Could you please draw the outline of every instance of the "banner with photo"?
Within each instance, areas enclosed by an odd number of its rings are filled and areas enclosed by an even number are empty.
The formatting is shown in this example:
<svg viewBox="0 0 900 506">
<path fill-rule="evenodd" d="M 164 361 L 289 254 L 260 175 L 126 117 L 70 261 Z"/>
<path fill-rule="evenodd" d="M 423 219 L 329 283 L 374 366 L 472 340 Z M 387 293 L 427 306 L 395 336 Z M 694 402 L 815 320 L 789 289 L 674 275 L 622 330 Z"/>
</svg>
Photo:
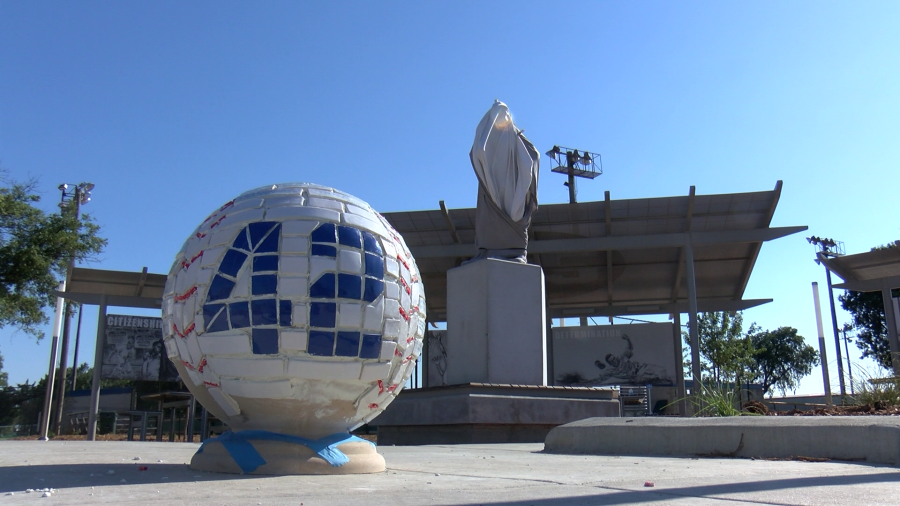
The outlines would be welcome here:
<svg viewBox="0 0 900 506">
<path fill-rule="evenodd" d="M 158 317 L 149 317 L 111 314 L 107 316 L 101 375 L 102 379 L 149 380 L 178 381 L 178 373 L 168 359 L 164 350 L 162 330 L 162 319 Z"/>
<path fill-rule="evenodd" d="M 563 386 L 642 385 L 652 384 L 658 386 L 675 385 L 677 365 L 672 323 L 643 323 L 639 324 L 571 327 L 557 327 L 552 329 L 553 349 L 554 385 Z"/>
</svg>

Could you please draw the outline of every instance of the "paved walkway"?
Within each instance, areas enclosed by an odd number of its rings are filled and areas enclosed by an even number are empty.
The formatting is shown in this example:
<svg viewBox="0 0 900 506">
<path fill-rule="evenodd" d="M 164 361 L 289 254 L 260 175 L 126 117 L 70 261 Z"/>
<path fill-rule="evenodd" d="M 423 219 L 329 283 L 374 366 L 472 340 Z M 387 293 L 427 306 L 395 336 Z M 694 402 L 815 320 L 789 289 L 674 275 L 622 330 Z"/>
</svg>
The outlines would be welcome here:
<svg viewBox="0 0 900 506">
<path fill-rule="evenodd" d="M 867 505 L 900 503 L 900 468 L 856 463 L 696 458 L 566 455 L 544 454 L 542 444 L 379 447 L 387 462 L 388 472 L 371 475 L 266 477 L 212 474 L 192 471 L 185 466 L 199 445 L 190 443 L 0 441 L 0 504 L 50 504 L 275 505 L 327 506 L 336 505 L 394 506 L 407 505 L 533 505 L 537 506 L 647 504 L 661 505 L 766 504 L 791 505 Z M 40 492 L 25 493 L 27 489 L 54 488 L 50 498 Z"/>
</svg>

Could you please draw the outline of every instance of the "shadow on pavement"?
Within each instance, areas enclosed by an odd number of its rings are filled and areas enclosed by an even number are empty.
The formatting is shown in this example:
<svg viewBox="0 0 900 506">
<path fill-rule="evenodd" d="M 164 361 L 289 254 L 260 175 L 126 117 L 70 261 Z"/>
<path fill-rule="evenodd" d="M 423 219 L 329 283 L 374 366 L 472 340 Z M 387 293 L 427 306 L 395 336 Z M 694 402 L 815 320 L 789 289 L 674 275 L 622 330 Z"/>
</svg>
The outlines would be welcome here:
<svg viewBox="0 0 900 506">
<path fill-rule="evenodd" d="M 52 488 L 57 489 L 83 487 L 105 487 L 121 485 L 178 483 L 187 482 L 232 480 L 267 478 L 270 476 L 213 473 L 190 470 L 186 464 L 154 463 L 136 461 L 132 463 L 104 464 L 76 464 L 32 465 L 0 467 L 0 493 L 23 491 L 30 488 Z M 147 466 L 147 471 L 138 470 L 142 466 Z"/>
</svg>

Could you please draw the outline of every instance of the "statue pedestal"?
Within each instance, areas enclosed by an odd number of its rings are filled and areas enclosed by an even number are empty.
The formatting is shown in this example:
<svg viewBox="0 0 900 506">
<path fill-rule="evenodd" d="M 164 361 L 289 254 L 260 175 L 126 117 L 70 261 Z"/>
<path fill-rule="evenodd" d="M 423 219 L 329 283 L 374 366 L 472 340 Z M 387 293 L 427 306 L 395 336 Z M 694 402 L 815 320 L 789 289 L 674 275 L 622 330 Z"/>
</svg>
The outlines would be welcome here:
<svg viewBox="0 0 900 506">
<path fill-rule="evenodd" d="M 546 314 L 544 276 L 540 266 L 494 259 L 484 259 L 450 270 L 447 274 L 447 362 L 446 381 L 448 385 L 475 383 L 547 386 Z"/>
</svg>

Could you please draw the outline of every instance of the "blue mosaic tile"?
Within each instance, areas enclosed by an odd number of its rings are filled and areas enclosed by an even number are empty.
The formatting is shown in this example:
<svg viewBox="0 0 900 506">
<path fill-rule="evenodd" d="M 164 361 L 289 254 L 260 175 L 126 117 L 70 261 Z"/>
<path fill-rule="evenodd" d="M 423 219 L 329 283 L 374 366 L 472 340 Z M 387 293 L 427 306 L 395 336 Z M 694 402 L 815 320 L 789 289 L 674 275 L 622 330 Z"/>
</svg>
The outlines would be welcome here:
<svg viewBox="0 0 900 506">
<path fill-rule="evenodd" d="M 310 331 L 308 337 L 307 351 L 310 355 L 323 356 L 334 356 L 335 334 L 333 331 L 329 332 L 323 331 Z"/>
<path fill-rule="evenodd" d="M 277 287 L 277 275 L 273 274 L 266 274 L 262 275 L 256 275 L 252 276 L 251 291 L 252 295 L 262 295 L 275 294 Z"/>
<path fill-rule="evenodd" d="M 313 244 L 311 247 L 311 254 L 315 256 L 321 256 L 332 257 L 332 258 L 336 257 L 336 248 L 332 246 L 325 245 L 319 244 Z"/>
<path fill-rule="evenodd" d="M 250 302 L 251 308 L 252 322 L 253 326 L 264 325 L 274 325 L 278 323 L 277 312 L 277 305 L 275 299 L 257 299 Z"/>
<path fill-rule="evenodd" d="M 363 334 L 361 347 L 359 355 L 359 358 L 366 359 L 374 359 L 379 358 L 381 349 L 381 335 L 375 334 Z"/>
<path fill-rule="evenodd" d="M 252 250 L 251 249 L 248 242 L 247 233 L 246 229 L 242 229 L 238 234 L 233 243 L 232 247 L 248 251 Z"/>
<path fill-rule="evenodd" d="M 312 302 L 310 305 L 310 313 L 309 324 L 312 327 L 327 328 L 334 328 L 336 319 L 336 304 L 332 302 L 333 303 Z"/>
<path fill-rule="evenodd" d="M 319 226 L 311 233 L 310 237 L 313 242 L 334 243 L 336 242 L 336 230 L 334 224 L 328 223 Z"/>
<path fill-rule="evenodd" d="M 367 253 L 365 255 L 365 274 L 382 280 L 384 276 L 384 262 L 383 257 Z"/>
<path fill-rule="evenodd" d="M 229 329 L 227 314 L 223 311 L 222 311 L 225 306 L 224 304 L 207 304 L 203 306 L 204 326 L 207 332 L 216 332 Z"/>
<path fill-rule="evenodd" d="M 251 323 L 250 318 L 249 306 L 248 302 L 236 302 L 228 305 L 229 312 L 231 323 L 231 328 L 235 329 L 238 328 L 245 328 L 250 327 Z"/>
<path fill-rule="evenodd" d="M 278 329 L 266 329 L 254 328 L 252 331 L 252 350 L 254 354 L 276 354 L 279 352 L 278 343 Z"/>
<path fill-rule="evenodd" d="M 292 302 L 289 300 L 281 300 L 279 303 L 279 322 L 280 326 L 285 327 L 290 327 L 292 324 Z"/>
<path fill-rule="evenodd" d="M 225 254 L 219 266 L 219 272 L 230 276 L 235 277 L 243 265 L 247 257 L 247 254 L 230 248 Z"/>
<path fill-rule="evenodd" d="M 360 333 L 356 332 L 338 331 L 337 336 L 335 352 L 335 356 L 356 357 L 359 355 Z"/>
<path fill-rule="evenodd" d="M 335 289 L 336 287 L 335 274 L 331 273 L 324 274 L 310 286 L 309 294 L 311 298 L 322 298 L 331 299 L 335 298 Z"/>
<path fill-rule="evenodd" d="M 254 253 L 277 253 L 279 248 L 280 226 L 279 224 L 256 248 Z"/>
<path fill-rule="evenodd" d="M 368 302 L 373 302 L 383 293 L 384 287 L 383 281 L 370 278 L 365 278 L 365 286 L 362 299 Z"/>
<path fill-rule="evenodd" d="M 362 278 L 355 275 L 342 273 L 338 275 L 338 282 L 337 297 L 358 300 L 362 299 Z"/>
<path fill-rule="evenodd" d="M 366 231 L 362 231 L 363 237 L 364 247 L 365 251 L 376 254 L 381 255 L 383 254 L 381 247 L 375 235 Z"/>
<path fill-rule="evenodd" d="M 251 247 L 256 248 L 260 241 L 273 229 L 277 222 L 257 222 L 248 224 L 248 229 L 250 237 Z"/>
<path fill-rule="evenodd" d="M 218 275 L 216 275 L 209 287 L 207 295 L 207 301 L 213 301 L 226 299 L 230 297 L 233 288 L 235 284 L 233 281 Z"/>
<path fill-rule="evenodd" d="M 278 255 L 264 255 L 254 257 L 252 266 L 254 272 L 267 271 L 278 271 Z"/>
<path fill-rule="evenodd" d="M 362 246 L 359 230 L 348 226 L 338 226 L 338 239 L 340 244 L 357 248 L 361 248 Z"/>
</svg>

